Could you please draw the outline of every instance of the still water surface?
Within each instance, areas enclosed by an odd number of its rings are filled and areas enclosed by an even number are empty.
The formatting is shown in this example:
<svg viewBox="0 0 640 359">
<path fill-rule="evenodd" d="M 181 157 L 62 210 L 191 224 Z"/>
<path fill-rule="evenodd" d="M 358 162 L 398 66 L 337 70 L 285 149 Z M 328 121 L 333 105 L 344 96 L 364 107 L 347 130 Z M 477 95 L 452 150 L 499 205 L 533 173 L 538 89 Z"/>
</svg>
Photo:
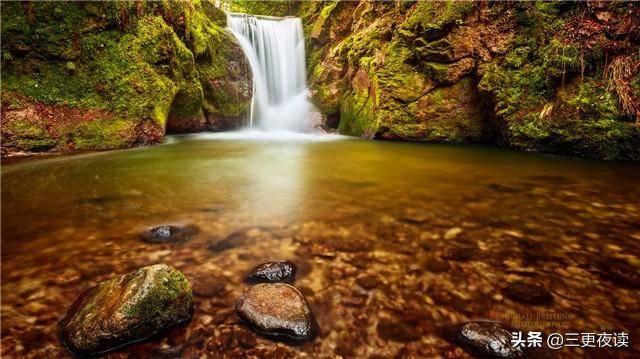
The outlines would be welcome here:
<svg viewBox="0 0 640 359">
<path fill-rule="evenodd" d="M 58 341 L 56 325 L 77 295 L 98 282 L 152 263 L 167 263 L 185 272 L 196 294 L 195 318 L 185 327 L 172 329 L 168 336 L 126 348 L 110 357 L 198 357 L 295 356 L 394 357 L 468 357 L 464 352 L 437 336 L 438 328 L 465 320 L 492 319 L 524 329 L 564 332 L 627 331 L 633 341 L 640 337 L 639 267 L 640 258 L 640 164 L 608 163 L 516 152 L 490 147 L 413 144 L 357 140 L 338 137 L 269 137 L 228 134 L 171 137 L 165 145 L 130 150 L 23 161 L 2 165 L 2 355 L 8 357 L 58 357 L 67 355 Z M 296 284 L 312 306 L 322 333 L 314 341 L 293 347 L 256 336 L 233 316 L 233 303 L 246 287 L 242 279 L 254 265 L 273 259 L 289 259 L 300 267 Z M 150 244 L 139 241 L 139 234 L 150 227 L 165 224 L 197 225 L 200 230 L 196 238 L 183 244 Z M 556 353 L 563 357 L 588 356 L 637 357 L 637 349 L 600 352 L 573 349 Z M 544 300 L 522 291 L 533 284 Z"/>
</svg>

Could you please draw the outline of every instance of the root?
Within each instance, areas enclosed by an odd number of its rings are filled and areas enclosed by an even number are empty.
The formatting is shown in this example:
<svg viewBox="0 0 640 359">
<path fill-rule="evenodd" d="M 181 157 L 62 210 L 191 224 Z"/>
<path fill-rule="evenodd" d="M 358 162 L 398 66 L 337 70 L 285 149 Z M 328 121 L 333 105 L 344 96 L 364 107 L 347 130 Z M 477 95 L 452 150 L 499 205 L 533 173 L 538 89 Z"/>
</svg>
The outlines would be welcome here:
<svg viewBox="0 0 640 359">
<path fill-rule="evenodd" d="M 640 126 L 640 102 L 630 85 L 630 83 L 634 75 L 640 68 L 640 62 L 636 62 L 628 56 L 621 55 L 614 58 L 605 68 L 605 77 L 608 91 L 616 93 L 620 99 L 620 103 L 624 112 L 636 116 L 636 125 Z"/>
</svg>

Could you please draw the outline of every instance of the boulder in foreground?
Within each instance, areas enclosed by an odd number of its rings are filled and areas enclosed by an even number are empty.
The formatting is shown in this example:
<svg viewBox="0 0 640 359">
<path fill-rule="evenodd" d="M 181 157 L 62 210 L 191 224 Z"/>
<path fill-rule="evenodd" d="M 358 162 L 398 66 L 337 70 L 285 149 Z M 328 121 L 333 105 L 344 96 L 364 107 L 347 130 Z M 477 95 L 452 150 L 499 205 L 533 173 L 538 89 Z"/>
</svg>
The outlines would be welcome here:
<svg viewBox="0 0 640 359">
<path fill-rule="evenodd" d="M 261 283 L 250 288 L 236 301 L 236 312 L 239 318 L 260 334 L 273 337 L 282 337 L 298 341 L 310 340 L 315 336 L 317 325 L 308 304 L 300 292 L 291 285 L 280 283 Z"/>
<path fill-rule="evenodd" d="M 193 299 L 190 285 L 182 273 L 174 268 L 163 264 L 157 264 L 141 268 L 133 272 L 100 283 L 80 296 L 71 307 L 60 325 L 62 339 L 69 350 L 78 355 L 94 355 L 112 350 L 127 344 L 144 340 L 174 325 L 190 320 L 193 313 Z"/>
</svg>

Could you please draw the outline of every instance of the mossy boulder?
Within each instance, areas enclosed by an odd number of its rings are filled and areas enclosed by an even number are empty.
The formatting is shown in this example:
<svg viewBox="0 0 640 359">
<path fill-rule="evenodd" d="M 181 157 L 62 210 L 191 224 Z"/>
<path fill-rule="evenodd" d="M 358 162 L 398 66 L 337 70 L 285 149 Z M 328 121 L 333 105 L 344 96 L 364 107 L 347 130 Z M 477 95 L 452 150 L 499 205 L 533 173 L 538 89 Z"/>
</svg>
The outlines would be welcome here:
<svg viewBox="0 0 640 359">
<path fill-rule="evenodd" d="M 469 142 L 488 142 L 494 137 L 494 132 L 488 116 L 484 111 L 483 102 L 471 77 L 466 77 L 451 85 L 434 89 L 416 101 L 391 113 L 386 120 L 381 121 L 379 132 L 379 136 L 388 139 L 398 139 L 420 141 L 458 143 Z"/>
<path fill-rule="evenodd" d="M 223 27 L 226 23 L 225 15 L 209 0 L 185 2 L 174 1 L 154 2 L 29 2 L 4 4 L 2 14 L 2 47 L 2 68 L 3 146 L 9 150 L 40 150 L 61 151 L 73 149 L 102 150 L 162 142 L 168 122 L 180 128 L 181 122 L 200 124 L 191 130 L 208 130 L 207 118 L 214 115 L 230 118 L 233 126 L 243 119 L 251 98 L 251 77 L 249 68 L 233 37 Z M 21 113 L 34 113 L 38 114 L 31 120 L 25 120 Z M 46 142 L 42 142 L 45 131 L 48 135 Z M 12 101 L 19 96 L 23 101 Z"/>
<path fill-rule="evenodd" d="M 312 101 L 323 113 L 327 122 L 339 118 L 338 131 L 344 134 L 372 138 L 448 142 L 493 142 L 522 150 L 548 152 L 612 160 L 639 159 L 638 120 L 637 100 L 640 96 L 639 46 L 640 27 L 630 25 L 640 14 L 640 9 L 626 3 L 579 4 L 562 2 L 520 3 L 475 3 L 467 1 L 427 2 L 353 2 L 327 1 L 304 4 L 301 10 L 307 42 L 309 83 Z M 610 70 L 614 57 L 621 58 L 635 73 L 623 79 L 612 80 L 616 72 Z"/>
<path fill-rule="evenodd" d="M 558 5 L 523 4 L 514 13 L 520 24 L 509 52 L 500 60 L 485 64 L 477 71 L 482 75 L 478 88 L 492 104 L 496 126 L 500 129 L 501 143 L 523 150 L 555 153 L 609 160 L 640 160 L 640 128 L 635 123 L 637 115 L 625 111 L 620 98 L 607 74 L 610 70 L 602 54 L 631 54 L 628 61 L 640 63 L 638 43 L 630 42 L 623 43 L 601 36 L 601 31 L 614 30 L 613 25 L 600 21 L 594 8 L 564 10 Z M 616 22 L 625 23 L 625 18 L 640 15 L 637 9 L 629 8 L 622 12 Z M 585 12 L 585 17 L 573 16 L 580 11 Z M 635 77 L 640 75 L 636 70 Z"/>
<path fill-rule="evenodd" d="M 640 129 L 629 117 L 624 115 L 616 98 L 598 84 L 597 80 L 589 79 L 582 81 L 575 79 L 557 91 L 554 97 L 535 106 L 527 107 L 504 117 L 503 141 L 514 147 L 529 151 L 550 152 L 609 160 L 640 160 Z"/>
<path fill-rule="evenodd" d="M 102 282 L 87 291 L 75 301 L 60 325 L 62 338 L 69 351 L 79 355 L 94 355 L 106 352 L 127 344 L 148 338 L 174 325 L 188 321 L 193 313 L 193 298 L 191 289 L 187 280 L 181 272 L 167 265 L 158 264 L 141 268 L 131 273 Z"/>
</svg>

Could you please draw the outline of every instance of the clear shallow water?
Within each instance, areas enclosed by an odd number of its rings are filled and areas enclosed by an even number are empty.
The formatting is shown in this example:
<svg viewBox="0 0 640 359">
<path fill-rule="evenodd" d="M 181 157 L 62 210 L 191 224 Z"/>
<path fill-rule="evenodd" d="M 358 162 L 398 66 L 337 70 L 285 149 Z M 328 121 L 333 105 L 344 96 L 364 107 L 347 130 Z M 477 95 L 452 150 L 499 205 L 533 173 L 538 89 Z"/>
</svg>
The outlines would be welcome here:
<svg viewBox="0 0 640 359">
<path fill-rule="evenodd" d="M 122 151 L 22 161 L 2 166 L 2 355 L 8 357 L 66 356 L 58 341 L 56 325 L 77 295 L 97 282 L 154 263 L 166 263 L 184 271 L 196 293 L 196 314 L 188 326 L 172 330 L 166 337 L 126 348 L 112 357 L 159 357 L 240 356 L 347 356 L 466 357 L 465 353 L 437 336 L 437 327 L 470 319 L 488 318 L 531 330 L 548 330 L 549 322 L 530 320 L 534 315 L 563 316 L 554 322 L 560 332 L 628 331 L 632 342 L 640 335 L 640 305 L 637 284 L 640 248 L 640 166 L 636 164 L 606 163 L 521 153 L 481 146 L 451 146 L 369 141 L 330 137 L 230 133 L 171 137 L 166 145 Z M 254 265 L 272 259 L 289 259 L 300 267 L 296 286 L 305 294 L 316 315 L 322 334 L 312 342 L 294 348 L 257 336 L 238 323 L 233 313 L 233 303 L 246 287 L 241 280 Z M 195 224 L 201 229 L 197 238 L 182 244 L 149 244 L 139 241 L 139 234 L 148 227 L 163 224 Z M 528 304 L 507 296 L 510 283 L 539 283 L 552 295 L 552 303 Z M 573 351 L 557 352 L 561 357 L 594 356 L 635 357 L 638 351 Z"/>
</svg>

